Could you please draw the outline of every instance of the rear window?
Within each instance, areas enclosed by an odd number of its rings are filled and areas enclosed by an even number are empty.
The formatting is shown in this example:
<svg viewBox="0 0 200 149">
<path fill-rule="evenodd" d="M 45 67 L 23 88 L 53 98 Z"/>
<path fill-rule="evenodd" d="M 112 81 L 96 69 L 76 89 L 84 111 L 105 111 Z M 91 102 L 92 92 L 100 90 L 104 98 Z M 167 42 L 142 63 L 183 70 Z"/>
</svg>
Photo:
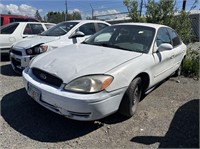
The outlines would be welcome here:
<svg viewBox="0 0 200 149">
<path fill-rule="evenodd" d="M 20 24 L 18 23 L 13 23 L 2 27 L 0 31 L 0 34 L 12 34 L 18 26 Z"/>
<path fill-rule="evenodd" d="M 41 24 L 27 24 L 27 25 L 23 33 L 24 34 L 28 35 L 29 34 L 39 34 L 43 32 L 44 30 Z"/>
</svg>

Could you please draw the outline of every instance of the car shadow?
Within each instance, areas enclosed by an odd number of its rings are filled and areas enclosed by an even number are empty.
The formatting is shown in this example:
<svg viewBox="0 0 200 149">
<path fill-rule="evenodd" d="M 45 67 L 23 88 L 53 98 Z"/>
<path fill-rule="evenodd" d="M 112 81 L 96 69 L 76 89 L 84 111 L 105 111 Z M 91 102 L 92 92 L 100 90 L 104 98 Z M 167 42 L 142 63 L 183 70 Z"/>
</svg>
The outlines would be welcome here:
<svg viewBox="0 0 200 149">
<path fill-rule="evenodd" d="M 1 103 L 1 114 L 5 121 L 14 129 L 20 133 L 34 140 L 45 142 L 56 142 L 69 140 L 80 137 L 89 133 L 103 126 L 94 122 L 84 122 L 71 120 L 50 111 L 41 106 L 28 96 L 25 89 L 23 88 L 6 95 L 2 98 Z"/>
<path fill-rule="evenodd" d="M 15 72 L 14 71 L 12 68 L 11 64 L 8 64 L 0 66 L 0 71 L 1 69 L 0 73 L 3 75 L 8 76 L 20 76 L 22 75 L 18 74 Z"/>
<path fill-rule="evenodd" d="M 179 108 L 176 112 L 168 130 L 165 136 L 137 136 L 132 138 L 131 141 L 148 145 L 158 142 L 160 143 L 159 148 L 199 148 L 199 103 L 200 99 L 195 99 L 186 103 Z"/>
</svg>

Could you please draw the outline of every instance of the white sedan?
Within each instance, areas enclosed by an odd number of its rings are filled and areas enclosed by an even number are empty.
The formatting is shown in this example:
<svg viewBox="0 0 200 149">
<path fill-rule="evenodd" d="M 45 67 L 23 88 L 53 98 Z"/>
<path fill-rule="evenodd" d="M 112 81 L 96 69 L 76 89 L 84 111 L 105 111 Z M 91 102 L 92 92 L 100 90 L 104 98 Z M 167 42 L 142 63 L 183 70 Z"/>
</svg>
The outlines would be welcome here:
<svg viewBox="0 0 200 149">
<path fill-rule="evenodd" d="M 61 22 L 52 28 L 48 30 L 37 36 L 27 38 L 21 41 L 14 44 L 11 50 L 10 56 L 11 62 L 12 67 L 16 72 L 21 73 L 24 68 L 29 64 L 29 62 L 33 57 L 38 55 L 42 53 L 56 48 L 65 46 L 71 44 L 79 43 L 83 41 L 91 35 L 110 25 L 110 24 L 107 23 L 103 21 L 95 20 L 73 20 L 71 21 Z"/>
<path fill-rule="evenodd" d="M 0 50 L 1 54 L 6 53 L 8 54 L 13 43 L 21 40 L 24 38 L 29 37 L 34 35 L 39 34 L 46 30 L 55 25 L 56 24 L 51 23 L 47 23 L 33 22 L 15 22 L 1 27 L 0 30 Z"/>
<path fill-rule="evenodd" d="M 160 82 L 174 73 L 179 74 L 182 62 L 186 54 L 186 45 L 180 39 L 175 31 L 167 26 L 154 24 L 140 23 L 126 23 L 111 26 L 101 31 L 82 43 L 65 47 L 40 55 L 31 61 L 30 65 L 23 72 L 24 84 L 28 94 L 36 101 L 43 106 L 52 111 L 72 119 L 88 121 L 93 120 L 100 119 L 117 111 L 130 118 L 135 112 L 138 104 L 141 98 L 141 95 L 148 92 Z"/>
</svg>

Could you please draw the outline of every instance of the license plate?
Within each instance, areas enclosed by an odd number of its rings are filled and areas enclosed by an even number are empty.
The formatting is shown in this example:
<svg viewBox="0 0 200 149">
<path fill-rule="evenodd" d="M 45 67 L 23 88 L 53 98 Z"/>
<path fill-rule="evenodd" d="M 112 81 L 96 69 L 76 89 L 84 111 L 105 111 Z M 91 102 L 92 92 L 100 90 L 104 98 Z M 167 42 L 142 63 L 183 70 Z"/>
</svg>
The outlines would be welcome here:
<svg viewBox="0 0 200 149">
<path fill-rule="evenodd" d="M 33 86 L 32 84 L 28 83 L 28 94 L 35 100 L 39 101 L 40 99 L 41 94 L 40 90 Z"/>
</svg>

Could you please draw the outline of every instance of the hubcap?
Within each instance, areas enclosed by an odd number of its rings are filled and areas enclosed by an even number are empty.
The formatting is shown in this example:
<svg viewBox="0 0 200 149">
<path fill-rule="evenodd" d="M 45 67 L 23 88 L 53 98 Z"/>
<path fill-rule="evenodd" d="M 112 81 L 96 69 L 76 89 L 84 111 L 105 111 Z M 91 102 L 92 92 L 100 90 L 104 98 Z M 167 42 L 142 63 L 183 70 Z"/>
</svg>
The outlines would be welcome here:
<svg viewBox="0 0 200 149">
<path fill-rule="evenodd" d="M 132 102 L 132 111 L 134 112 L 136 109 L 137 104 L 139 101 L 141 94 L 141 90 L 138 84 L 134 91 L 134 96 Z"/>
</svg>

